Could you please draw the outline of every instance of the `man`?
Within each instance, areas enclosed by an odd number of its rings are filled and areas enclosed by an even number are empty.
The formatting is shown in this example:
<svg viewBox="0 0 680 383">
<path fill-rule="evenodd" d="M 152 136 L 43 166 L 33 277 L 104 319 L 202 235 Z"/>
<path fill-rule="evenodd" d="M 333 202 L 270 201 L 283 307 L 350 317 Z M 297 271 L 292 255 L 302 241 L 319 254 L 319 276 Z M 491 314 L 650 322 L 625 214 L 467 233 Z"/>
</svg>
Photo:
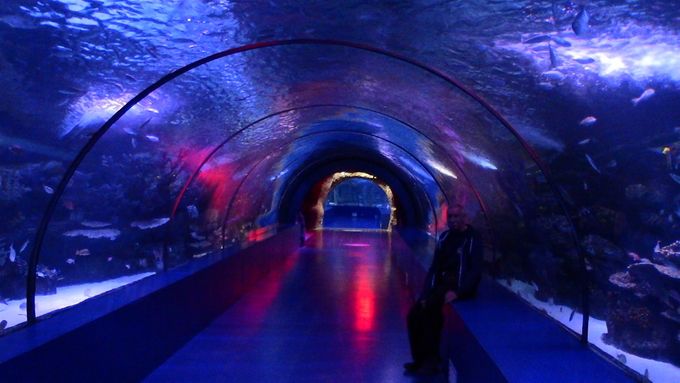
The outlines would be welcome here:
<svg viewBox="0 0 680 383">
<path fill-rule="evenodd" d="M 441 332 L 443 324 L 443 316 L 442 309 L 444 304 L 474 296 L 481 276 L 482 262 L 482 248 L 478 235 L 469 223 L 463 207 L 457 204 L 447 209 L 447 222 L 449 229 L 441 234 L 437 244 L 432 264 L 428 271 L 423 292 L 408 313 L 408 331 L 413 361 L 404 365 L 406 372 L 420 374 L 433 374 L 440 371 L 441 359 L 439 353 Z"/>
</svg>

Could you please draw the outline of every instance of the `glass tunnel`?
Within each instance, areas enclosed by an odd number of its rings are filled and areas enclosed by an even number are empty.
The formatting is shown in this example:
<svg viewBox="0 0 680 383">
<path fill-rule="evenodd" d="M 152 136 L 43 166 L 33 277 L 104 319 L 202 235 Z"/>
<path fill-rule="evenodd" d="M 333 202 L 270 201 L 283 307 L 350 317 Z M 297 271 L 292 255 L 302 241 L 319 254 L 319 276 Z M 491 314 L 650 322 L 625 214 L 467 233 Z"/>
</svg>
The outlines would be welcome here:
<svg viewBox="0 0 680 383">
<path fill-rule="evenodd" d="M 493 280 L 563 326 L 566 331 L 607 354 L 614 363 L 652 381 L 671 381 L 680 374 L 680 107 L 680 8 L 665 1 L 480 1 L 299 4 L 295 2 L 153 1 L 11 0 L 0 4 L 0 204 L 4 218 L 0 223 L 0 335 L 10 335 L 49 321 L 68 307 L 105 293 L 210 257 L 227 257 L 298 225 L 308 234 L 330 228 L 389 232 L 422 251 L 418 263 L 428 268 L 436 239 L 446 228 L 446 208 L 461 203 L 484 239 L 485 271 Z"/>
</svg>

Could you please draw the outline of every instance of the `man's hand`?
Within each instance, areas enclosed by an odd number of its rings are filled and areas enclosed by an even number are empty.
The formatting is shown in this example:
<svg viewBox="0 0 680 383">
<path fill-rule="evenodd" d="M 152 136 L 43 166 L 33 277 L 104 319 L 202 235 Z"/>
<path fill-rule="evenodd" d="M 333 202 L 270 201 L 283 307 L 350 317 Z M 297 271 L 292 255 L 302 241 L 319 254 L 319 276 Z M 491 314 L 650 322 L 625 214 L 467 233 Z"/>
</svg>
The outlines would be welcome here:
<svg viewBox="0 0 680 383">
<path fill-rule="evenodd" d="M 449 303 L 457 299 L 458 298 L 457 294 L 453 291 L 447 291 L 445 295 L 445 303 Z"/>
</svg>

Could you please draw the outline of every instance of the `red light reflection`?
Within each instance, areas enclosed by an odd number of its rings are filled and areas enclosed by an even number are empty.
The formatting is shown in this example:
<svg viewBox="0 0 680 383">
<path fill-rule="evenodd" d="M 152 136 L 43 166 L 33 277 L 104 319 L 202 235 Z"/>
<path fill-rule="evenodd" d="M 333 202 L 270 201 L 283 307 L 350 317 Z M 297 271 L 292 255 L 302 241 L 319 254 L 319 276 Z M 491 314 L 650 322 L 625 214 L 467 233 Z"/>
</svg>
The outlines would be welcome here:
<svg viewBox="0 0 680 383">
<path fill-rule="evenodd" d="M 348 247 L 369 247 L 370 245 L 366 243 L 345 243 L 344 245 Z"/>
<path fill-rule="evenodd" d="M 248 232 L 246 237 L 248 242 L 256 242 L 261 241 L 267 238 L 269 233 L 269 228 L 265 227 L 262 227 Z"/>
<path fill-rule="evenodd" d="M 210 191 L 211 195 L 207 208 L 217 211 L 223 211 L 232 195 L 236 187 L 236 183 L 232 178 L 234 171 L 234 164 L 229 161 L 224 161 L 223 158 L 213 156 L 203 167 L 197 176 L 196 181 L 201 185 Z M 187 171 L 192 172 L 201 164 L 205 157 L 212 152 L 213 148 L 196 148 L 182 147 L 174 150 L 182 160 L 184 166 Z"/>
<path fill-rule="evenodd" d="M 360 332 L 368 332 L 373 330 L 375 326 L 376 306 L 375 275 L 365 263 L 358 266 L 355 278 L 355 289 L 353 299 L 354 329 Z"/>
</svg>

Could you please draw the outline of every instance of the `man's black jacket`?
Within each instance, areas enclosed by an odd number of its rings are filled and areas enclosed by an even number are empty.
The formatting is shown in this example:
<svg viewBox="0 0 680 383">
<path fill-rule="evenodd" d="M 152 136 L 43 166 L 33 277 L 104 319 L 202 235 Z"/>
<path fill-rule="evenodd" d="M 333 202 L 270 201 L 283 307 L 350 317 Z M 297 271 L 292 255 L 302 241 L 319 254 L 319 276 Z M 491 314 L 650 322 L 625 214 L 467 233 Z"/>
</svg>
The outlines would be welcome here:
<svg viewBox="0 0 680 383">
<path fill-rule="evenodd" d="M 482 245 L 478 235 L 474 229 L 468 225 L 464 231 L 447 230 L 442 233 L 437 244 L 433 261 L 426 278 L 424 289 L 420 299 L 439 304 L 443 303 L 445 292 L 450 291 L 455 292 L 460 300 L 474 296 L 481 277 L 483 260 Z"/>
</svg>

